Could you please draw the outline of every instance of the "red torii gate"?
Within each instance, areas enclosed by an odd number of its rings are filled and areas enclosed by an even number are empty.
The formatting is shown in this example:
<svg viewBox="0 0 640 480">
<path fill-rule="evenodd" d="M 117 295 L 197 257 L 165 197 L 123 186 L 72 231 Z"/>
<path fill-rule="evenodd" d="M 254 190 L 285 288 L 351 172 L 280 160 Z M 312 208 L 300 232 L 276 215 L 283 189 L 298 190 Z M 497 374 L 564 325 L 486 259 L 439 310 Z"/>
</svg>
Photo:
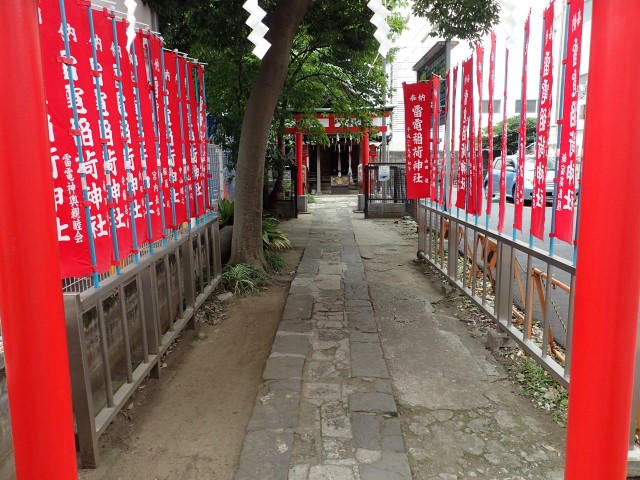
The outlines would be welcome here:
<svg viewBox="0 0 640 480">
<path fill-rule="evenodd" d="M 640 110 L 637 103 L 637 80 L 640 76 L 640 63 L 633 60 L 640 37 L 640 3 L 636 0 L 593 0 L 589 95 L 586 121 L 584 155 L 587 161 L 605 161 L 622 163 L 624 176 L 619 168 L 586 169 L 582 182 L 582 220 L 578 258 L 575 303 L 576 324 L 574 328 L 565 479 L 625 479 L 640 290 L 640 252 L 636 244 L 640 234 L 640 223 L 635 202 L 640 166 L 635 140 L 640 127 Z M 0 109 L 0 211 L 0 281 L 0 301 L 17 479 L 69 480 L 77 477 L 76 470 L 66 340 L 53 203 L 36 0 L 11 0 L 4 2 L 0 23 L 0 64 L 11 65 L 14 73 L 0 75 L 0 90 L 6 95 Z M 617 242 L 610 251 L 606 285 L 600 281 L 602 246 Z M 624 237 L 612 237 L 609 230 L 592 225 L 624 224 Z M 33 272 L 39 272 L 37 312 L 32 305 Z M 615 319 L 612 328 L 600 329 L 603 319 Z M 625 101 L 611 102 L 611 85 L 617 97 Z M 29 169 L 15 158 L 30 159 Z M 30 311 L 39 323 L 25 321 Z M 22 199 L 21 209 L 15 208 L 16 197 Z M 36 248 L 32 241 L 37 236 L 40 240 Z"/>
<path fill-rule="evenodd" d="M 329 111 L 316 113 L 316 117 L 323 127 L 324 133 L 328 135 L 358 133 L 364 133 L 360 142 L 361 150 L 361 157 L 360 162 L 363 166 L 369 163 L 370 150 L 369 145 L 369 127 L 343 126 L 340 121 L 341 117 Z M 297 170 L 298 170 L 297 177 L 298 195 L 301 196 L 305 194 L 303 182 L 303 138 L 306 133 L 297 127 L 293 127 L 285 130 L 284 134 L 291 134 L 295 135 L 295 154 Z M 389 129 L 384 125 L 374 126 L 380 133 L 386 133 Z M 384 117 L 389 117 L 391 111 L 387 108 L 384 113 Z M 302 114 L 294 113 L 294 117 L 300 118 Z M 371 115 L 371 118 L 381 118 L 376 115 Z"/>
</svg>

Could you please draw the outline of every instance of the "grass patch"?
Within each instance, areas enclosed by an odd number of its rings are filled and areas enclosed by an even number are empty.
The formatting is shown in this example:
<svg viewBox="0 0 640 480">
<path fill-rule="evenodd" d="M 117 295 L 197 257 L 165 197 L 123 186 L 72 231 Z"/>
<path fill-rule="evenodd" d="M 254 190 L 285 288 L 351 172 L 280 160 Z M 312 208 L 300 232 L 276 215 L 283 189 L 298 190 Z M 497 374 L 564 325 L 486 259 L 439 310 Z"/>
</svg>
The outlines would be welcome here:
<svg viewBox="0 0 640 480">
<path fill-rule="evenodd" d="M 248 264 L 238 264 L 226 268 L 222 275 L 221 282 L 225 289 L 236 294 L 257 292 L 257 283 L 269 280 L 269 276 L 260 269 Z"/>
<path fill-rule="evenodd" d="M 268 250 L 264 250 L 264 254 L 268 272 L 274 274 L 279 274 L 285 270 L 288 266 L 287 262 L 286 262 L 282 256 L 277 253 Z"/>
<path fill-rule="evenodd" d="M 517 362 L 517 370 L 516 379 L 519 385 L 518 393 L 530 399 L 537 407 L 551 412 L 554 420 L 560 424 L 566 425 L 568 404 L 568 391 L 557 383 L 538 363 L 528 357 L 521 357 Z"/>
<path fill-rule="evenodd" d="M 316 203 L 315 197 L 310 193 L 307 193 L 307 200 L 308 204 L 311 204 Z"/>
</svg>

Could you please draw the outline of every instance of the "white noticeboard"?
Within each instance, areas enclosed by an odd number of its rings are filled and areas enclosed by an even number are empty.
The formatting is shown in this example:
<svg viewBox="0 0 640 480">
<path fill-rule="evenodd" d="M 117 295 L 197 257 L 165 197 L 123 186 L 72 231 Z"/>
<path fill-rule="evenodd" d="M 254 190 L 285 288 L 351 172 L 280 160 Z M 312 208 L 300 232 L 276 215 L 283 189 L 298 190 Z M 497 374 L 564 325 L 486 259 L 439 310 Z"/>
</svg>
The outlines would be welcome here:
<svg viewBox="0 0 640 480">
<path fill-rule="evenodd" d="M 381 165 L 378 170 L 378 181 L 388 181 L 390 178 L 390 166 L 386 165 Z"/>
</svg>

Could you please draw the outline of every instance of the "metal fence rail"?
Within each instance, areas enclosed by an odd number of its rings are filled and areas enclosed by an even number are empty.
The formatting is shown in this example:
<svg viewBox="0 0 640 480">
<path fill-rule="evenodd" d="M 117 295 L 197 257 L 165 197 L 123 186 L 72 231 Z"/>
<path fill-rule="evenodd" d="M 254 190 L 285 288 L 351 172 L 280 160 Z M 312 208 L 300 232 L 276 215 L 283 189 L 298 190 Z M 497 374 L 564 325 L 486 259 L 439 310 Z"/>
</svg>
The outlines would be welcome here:
<svg viewBox="0 0 640 480">
<path fill-rule="evenodd" d="M 448 278 L 451 283 L 473 300 L 477 307 L 562 385 L 568 387 L 570 378 L 571 348 L 576 267 L 568 260 L 555 256 L 538 247 L 531 247 L 522 241 L 508 238 L 473 221 L 440 210 L 435 206 L 420 202 L 417 206 L 418 235 L 418 255 Z M 638 408 L 640 397 L 640 375 L 636 373 L 629 440 L 628 473 L 640 474 L 640 451 L 636 444 L 636 434 L 640 419 Z M 636 372 L 640 371 L 640 344 L 636 360 Z"/>
<path fill-rule="evenodd" d="M 421 203 L 418 207 L 419 241 L 419 256 L 435 267 L 463 292 L 473 299 L 477 306 L 561 384 L 568 387 L 571 353 L 571 331 L 573 319 L 573 287 L 575 279 L 575 267 L 565 259 L 550 256 L 544 251 L 536 247 L 532 248 L 520 240 L 515 241 L 477 224 L 439 210 L 435 207 Z M 560 302 L 554 299 L 561 295 L 568 295 L 564 308 L 558 307 Z M 552 316 L 558 317 L 561 321 L 552 322 Z M 556 341 L 556 337 L 562 337 L 562 342 Z M 560 282 L 559 277 L 568 279 Z"/>
<path fill-rule="evenodd" d="M 74 412 L 76 423 L 80 462 L 83 467 L 96 467 L 99 453 L 98 439 L 135 391 L 146 376 L 158 378 L 160 374 L 160 358 L 185 327 L 195 328 L 195 313 L 221 280 L 221 270 L 218 217 L 202 221 L 198 227 L 182 232 L 178 239 L 123 269 L 121 274 L 107 277 L 98 289 L 92 288 L 64 295 L 71 374 Z"/>
</svg>

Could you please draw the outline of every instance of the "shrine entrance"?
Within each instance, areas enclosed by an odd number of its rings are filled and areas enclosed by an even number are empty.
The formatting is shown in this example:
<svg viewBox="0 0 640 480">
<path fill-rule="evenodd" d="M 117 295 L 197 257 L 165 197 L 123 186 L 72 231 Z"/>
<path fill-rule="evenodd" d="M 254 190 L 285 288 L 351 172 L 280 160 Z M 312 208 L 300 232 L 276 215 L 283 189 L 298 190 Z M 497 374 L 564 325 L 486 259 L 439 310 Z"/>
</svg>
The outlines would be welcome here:
<svg viewBox="0 0 640 480">
<path fill-rule="evenodd" d="M 285 133 L 295 135 L 295 155 L 298 168 L 298 193 L 300 200 L 297 205 L 301 211 L 305 211 L 307 193 L 322 194 L 341 194 L 358 193 L 360 188 L 362 171 L 361 165 L 365 165 L 376 160 L 377 144 L 370 145 L 369 129 L 373 129 L 382 134 L 386 134 L 387 126 L 382 123 L 383 116 L 372 116 L 372 122 L 370 126 L 359 126 L 345 125 L 344 118 L 335 116 L 331 111 L 316 112 L 316 118 L 330 139 L 328 146 L 314 144 L 308 137 L 308 133 L 297 127 L 287 129 Z M 387 108 L 384 113 L 384 117 L 388 117 L 391 109 Z M 299 117 L 300 113 L 293 115 Z"/>
</svg>

